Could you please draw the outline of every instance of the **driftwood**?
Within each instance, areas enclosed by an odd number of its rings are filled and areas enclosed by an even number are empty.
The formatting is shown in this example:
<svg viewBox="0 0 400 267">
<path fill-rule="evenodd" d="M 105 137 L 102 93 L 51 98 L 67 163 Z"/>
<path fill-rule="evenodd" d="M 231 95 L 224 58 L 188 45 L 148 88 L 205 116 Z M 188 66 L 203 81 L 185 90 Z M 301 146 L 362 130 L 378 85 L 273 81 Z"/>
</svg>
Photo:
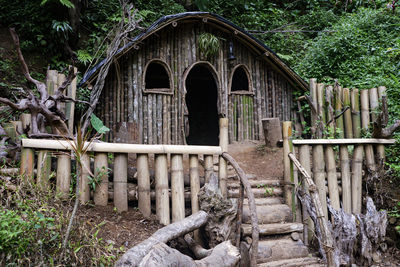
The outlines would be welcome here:
<svg viewBox="0 0 400 267">
<path fill-rule="evenodd" d="M 70 85 L 71 81 L 75 78 L 76 74 L 73 67 L 70 67 L 68 76 L 64 82 L 55 90 L 53 95 L 49 95 L 47 91 L 47 86 L 43 83 L 33 78 L 30 74 L 29 70 L 22 53 L 20 47 L 19 37 L 16 33 L 14 28 L 10 28 L 9 30 L 14 42 L 17 51 L 18 57 L 22 67 L 22 71 L 26 79 L 36 87 L 40 97 L 38 97 L 30 90 L 23 90 L 26 97 L 15 103 L 6 98 L 0 98 L 0 103 L 6 104 L 14 110 L 21 111 L 29 110 L 31 115 L 31 122 L 30 126 L 31 134 L 37 136 L 46 133 L 45 126 L 50 125 L 54 133 L 58 133 L 64 136 L 68 136 L 70 135 L 66 121 L 65 114 L 60 109 L 60 103 L 68 101 L 77 102 L 71 98 L 66 97 L 64 94 L 65 89 Z"/>
<path fill-rule="evenodd" d="M 375 138 L 390 138 L 393 134 L 400 126 L 400 120 L 396 120 L 391 126 L 387 126 L 388 120 L 388 113 L 387 100 L 385 95 L 383 95 L 382 98 L 382 110 L 377 117 L 375 121 L 373 121 L 373 131 L 372 136 Z"/>
<path fill-rule="evenodd" d="M 200 209 L 210 214 L 210 219 L 205 227 L 205 231 L 208 238 L 209 245 L 211 248 L 224 241 L 231 239 L 232 231 L 234 228 L 237 210 L 236 203 L 232 203 L 232 201 L 224 198 L 221 193 L 218 184 L 218 179 L 215 173 L 211 171 L 210 177 L 210 181 L 206 183 L 204 187 L 200 189 L 198 196 L 200 204 Z"/>
<path fill-rule="evenodd" d="M 330 230 L 328 225 L 328 221 L 324 213 L 321 202 L 319 196 L 317 188 L 311 177 L 299 162 L 296 158 L 293 153 L 289 153 L 288 155 L 302 175 L 306 184 L 307 184 L 310 195 L 306 194 L 300 190 L 299 190 L 297 195 L 304 206 L 305 205 L 307 207 L 307 211 L 309 215 L 314 222 L 315 228 L 317 235 L 318 240 L 320 245 L 319 248 L 321 254 L 327 262 L 328 266 L 339 266 L 339 259 L 337 251 L 334 246 L 334 241 Z"/>
<path fill-rule="evenodd" d="M 157 231 L 149 238 L 132 248 L 127 251 L 117 262 L 114 266 L 138 266 L 139 264 L 146 254 L 148 254 L 153 247 L 154 246 L 159 243 L 165 243 L 180 236 L 184 235 L 197 229 L 206 224 L 209 216 L 205 211 L 200 211 L 178 222 L 173 223 L 162 228 Z"/>
<path fill-rule="evenodd" d="M 252 231 L 252 245 L 251 262 L 251 266 L 257 266 L 258 247 L 259 233 L 258 220 L 255 201 L 254 195 L 252 190 L 251 185 L 248 180 L 247 176 L 234 159 L 228 153 L 224 152 L 222 155 L 228 162 L 228 163 L 232 165 L 239 177 L 241 184 L 243 184 L 245 191 L 247 194 L 249 205 L 251 219 Z"/>
<path fill-rule="evenodd" d="M 189 257 L 170 247 L 163 243 L 159 243 L 154 246 L 151 250 L 143 259 L 138 266 L 140 267 L 159 266 L 169 267 L 178 266 L 192 267 L 208 266 L 212 266 L 231 267 L 236 266 L 240 258 L 240 254 L 237 248 L 230 243 L 230 241 L 225 241 L 214 248 L 209 256 L 202 259 L 196 261 Z"/>
</svg>

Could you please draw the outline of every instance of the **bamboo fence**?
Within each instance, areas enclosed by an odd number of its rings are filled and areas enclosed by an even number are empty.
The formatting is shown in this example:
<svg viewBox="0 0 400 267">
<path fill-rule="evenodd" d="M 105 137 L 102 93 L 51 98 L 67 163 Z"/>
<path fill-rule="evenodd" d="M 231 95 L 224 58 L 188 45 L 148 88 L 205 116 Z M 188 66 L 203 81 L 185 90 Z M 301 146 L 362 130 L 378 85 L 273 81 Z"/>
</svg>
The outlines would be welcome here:
<svg viewBox="0 0 400 267">
<path fill-rule="evenodd" d="M 227 164 L 221 153 L 227 152 L 228 138 L 228 119 L 220 118 L 220 146 L 155 145 L 129 144 L 122 143 L 86 142 L 84 146 L 88 152 L 81 158 L 82 169 L 80 175 L 80 202 L 84 204 L 93 199 L 95 205 L 106 206 L 111 198 L 118 212 L 127 211 L 129 200 L 136 200 L 140 211 L 147 217 L 152 213 L 151 201 L 155 200 L 155 208 L 157 217 L 160 223 L 166 225 L 183 219 L 187 216 L 198 211 L 199 207 L 197 195 L 200 189 L 201 181 L 199 163 L 200 159 L 204 157 L 205 167 L 204 173 L 206 182 L 213 171 L 215 159 L 218 159 L 220 188 L 223 196 L 227 198 Z M 73 141 L 63 140 L 29 139 L 22 139 L 22 151 L 23 159 L 20 172 L 33 180 L 35 164 L 38 171 L 36 178 L 37 183 L 44 183 L 48 185 L 52 164 L 46 165 L 47 171 L 43 172 L 40 168 L 40 161 L 47 158 L 51 159 L 51 155 L 56 156 L 56 189 L 61 198 L 67 198 L 70 192 L 72 164 L 71 151 L 75 145 Z M 128 180 L 128 163 L 128 154 L 136 154 L 136 183 Z M 89 186 L 90 173 L 94 173 L 94 178 L 97 182 L 92 197 Z M 184 177 L 186 173 L 189 175 L 190 187 L 185 187 Z M 151 174 L 154 174 L 155 188 L 151 182 Z M 111 178 L 109 166 L 113 166 Z M 35 151 L 38 156 L 35 162 Z M 185 210 L 185 203 L 189 208 Z M 188 163 L 184 164 L 187 158 Z M 91 160 L 93 164 L 91 170 Z M 150 169 L 154 166 L 154 170 Z"/>
</svg>

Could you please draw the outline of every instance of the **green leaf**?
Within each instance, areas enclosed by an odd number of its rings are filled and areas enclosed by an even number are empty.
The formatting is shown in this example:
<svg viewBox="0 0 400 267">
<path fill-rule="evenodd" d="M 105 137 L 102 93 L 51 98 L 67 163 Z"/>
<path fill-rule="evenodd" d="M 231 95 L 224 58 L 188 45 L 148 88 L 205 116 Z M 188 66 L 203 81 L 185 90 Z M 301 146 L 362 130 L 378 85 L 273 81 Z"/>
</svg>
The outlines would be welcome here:
<svg viewBox="0 0 400 267">
<path fill-rule="evenodd" d="M 91 124 L 94 129 L 100 134 L 105 134 L 106 132 L 110 131 L 110 129 L 104 125 L 102 121 L 94 114 L 92 114 L 91 119 Z"/>
</svg>

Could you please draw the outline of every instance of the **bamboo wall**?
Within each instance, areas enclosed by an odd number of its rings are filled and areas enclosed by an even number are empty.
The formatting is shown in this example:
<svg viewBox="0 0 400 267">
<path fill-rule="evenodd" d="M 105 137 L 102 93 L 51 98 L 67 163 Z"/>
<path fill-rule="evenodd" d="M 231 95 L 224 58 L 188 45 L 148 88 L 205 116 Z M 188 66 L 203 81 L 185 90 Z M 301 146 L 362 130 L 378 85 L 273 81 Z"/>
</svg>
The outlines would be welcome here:
<svg viewBox="0 0 400 267">
<path fill-rule="evenodd" d="M 136 122 L 138 126 L 139 137 L 136 142 L 146 144 L 185 144 L 184 109 L 185 100 L 184 77 L 185 71 L 196 62 L 205 61 L 197 46 L 198 36 L 204 32 L 210 32 L 220 38 L 221 47 L 218 54 L 208 60 L 216 71 L 218 91 L 218 110 L 220 114 L 229 118 L 229 142 L 248 139 L 253 140 L 258 140 L 263 138 L 261 119 L 267 117 L 279 117 L 281 121 L 293 119 L 294 115 L 292 108 L 293 98 L 292 94 L 293 88 L 283 76 L 276 71 L 237 38 L 210 23 L 206 23 L 201 20 L 178 23 L 175 27 L 171 25 L 149 36 L 141 43 L 120 58 L 117 64 L 112 68 L 106 81 L 96 113 L 112 130 L 107 139 L 113 141 L 118 122 Z M 173 94 L 148 93 L 144 92 L 143 78 L 145 65 L 153 59 L 160 59 L 168 65 L 172 72 L 171 76 L 173 81 Z M 244 64 L 250 70 L 252 94 L 244 95 L 228 94 L 228 86 L 232 70 L 239 64 Z M 229 40 L 233 40 L 235 60 L 228 60 Z"/>
</svg>

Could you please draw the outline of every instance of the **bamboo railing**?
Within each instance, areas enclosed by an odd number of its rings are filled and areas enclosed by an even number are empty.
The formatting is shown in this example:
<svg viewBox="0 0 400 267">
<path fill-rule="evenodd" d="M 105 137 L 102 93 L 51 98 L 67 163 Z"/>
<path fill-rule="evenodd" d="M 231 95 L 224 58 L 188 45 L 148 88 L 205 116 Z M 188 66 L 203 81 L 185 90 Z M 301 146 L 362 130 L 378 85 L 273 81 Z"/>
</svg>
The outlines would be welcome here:
<svg viewBox="0 0 400 267">
<path fill-rule="evenodd" d="M 291 197 L 287 198 L 288 204 L 294 203 L 291 198 L 294 193 L 297 184 L 293 179 L 296 168 L 288 160 L 288 155 L 292 151 L 294 156 L 299 159 L 299 162 L 303 167 L 311 176 L 318 190 L 319 197 L 325 217 L 328 218 L 327 205 L 327 197 L 329 197 L 331 206 L 336 209 L 342 208 L 345 212 L 357 214 L 361 213 L 362 209 L 362 182 L 366 179 L 369 174 L 372 174 L 378 170 L 378 166 L 383 166 L 385 158 L 383 146 L 396 143 L 394 139 L 377 139 L 367 138 L 363 139 L 359 138 L 353 139 L 314 139 L 290 140 L 291 133 L 287 129 L 291 129 L 291 122 L 283 122 L 284 138 L 284 168 L 285 186 L 285 195 Z M 308 224 L 307 215 L 303 213 L 303 223 Z M 302 184 L 305 190 L 307 191 L 307 185 Z M 293 210 L 300 208 L 293 206 Z"/>
<path fill-rule="evenodd" d="M 151 200 L 155 198 L 156 212 L 159 222 L 165 225 L 185 218 L 185 200 L 191 203 L 191 213 L 196 213 L 199 209 L 199 205 L 197 195 L 200 189 L 200 178 L 199 159 L 204 158 L 204 170 L 205 182 L 209 180 L 215 163 L 219 164 L 219 179 L 222 196 L 227 197 L 227 161 L 222 157 L 222 153 L 227 151 L 228 142 L 227 119 L 222 118 L 220 125 L 220 146 L 155 145 L 96 142 L 85 142 L 83 146 L 88 152 L 81 157 L 82 170 L 80 174 L 80 202 L 85 205 L 91 198 L 89 185 L 90 173 L 93 173 L 97 183 L 93 195 L 93 200 L 96 205 L 104 206 L 108 204 L 109 195 L 112 195 L 114 205 L 119 212 L 126 211 L 128 207 L 128 201 L 131 197 L 138 201 L 139 210 L 146 216 L 151 216 Z M 39 172 L 35 180 L 45 185 L 49 185 L 49 177 L 51 172 L 50 155 L 57 155 L 56 174 L 56 188 L 62 197 L 67 197 L 70 191 L 72 162 L 74 142 L 69 140 L 22 139 L 22 159 L 20 172 L 30 179 L 34 179 L 35 151 L 38 155 L 36 168 Z M 128 155 L 136 155 L 136 176 L 137 184 L 131 189 L 128 183 L 128 165 L 133 163 L 128 161 Z M 190 179 L 190 188 L 185 191 L 184 182 L 184 174 L 188 174 Z M 109 177 L 108 166 L 113 164 L 113 178 Z M 154 173 L 155 189 L 152 189 L 150 173 Z M 184 167 L 189 167 L 185 172 Z M 154 171 L 150 169 L 154 165 Z"/>
</svg>

